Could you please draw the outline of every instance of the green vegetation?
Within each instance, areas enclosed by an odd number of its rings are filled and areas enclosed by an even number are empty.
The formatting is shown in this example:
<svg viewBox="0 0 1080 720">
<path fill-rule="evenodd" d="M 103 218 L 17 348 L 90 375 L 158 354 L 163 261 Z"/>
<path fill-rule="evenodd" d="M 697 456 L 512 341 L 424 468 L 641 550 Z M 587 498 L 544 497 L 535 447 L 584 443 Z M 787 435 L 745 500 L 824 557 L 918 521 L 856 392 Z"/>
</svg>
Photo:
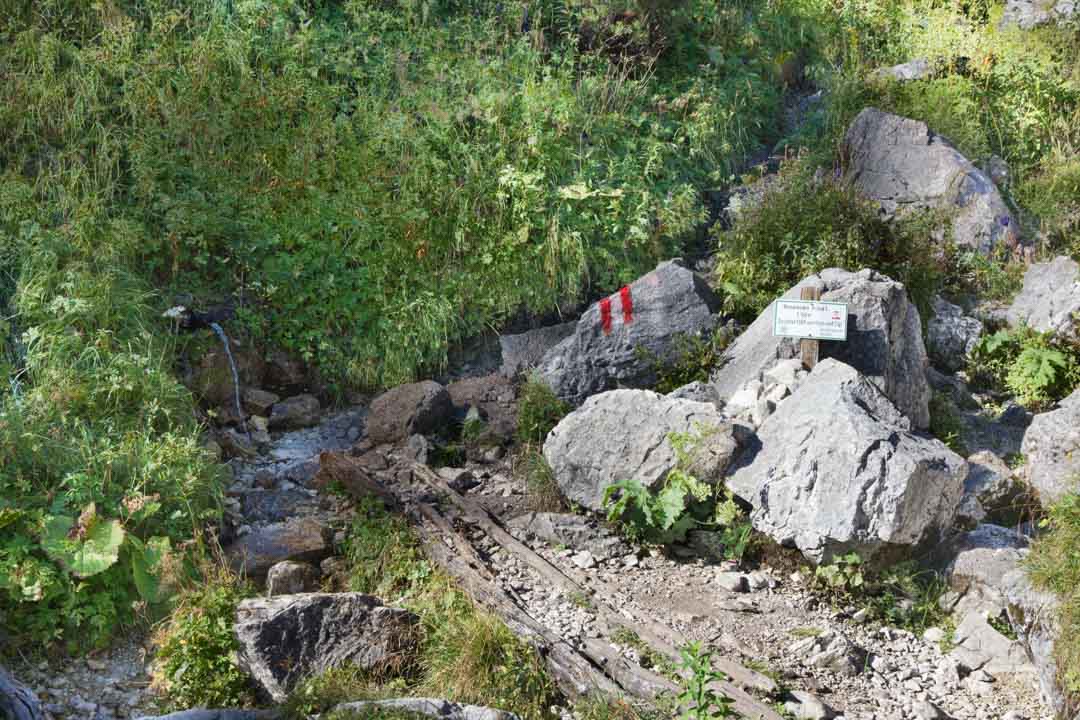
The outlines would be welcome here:
<svg viewBox="0 0 1080 720">
<path fill-rule="evenodd" d="M 1030 574 L 1035 584 L 1056 594 L 1061 600 L 1059 620 L 1061 628 L 1054 649 L 1062 687 L 1073 700 L 1080 697 L 1080 554 L 1076 550 L 1080 545 L 1080 495 L 1073 494 L 1065 497 L 1049 509 L 1048 515 L 1041 523 L 1045 531 L 1033 545 L 1028 561 Z"/>
<path fill-rule="evenodd" d="M 678 696 L 678 700 L 683 709 L 680 720 L 715 720 L 736 716 L 732 699 L 710 687 L 711 683 L 728 680 L 723 673 L 712 668 L 712 652 L 704 649 L 700 643 L 694 642 L 680 649 L 681 665 L 687 676 L 683 690 Z"/>
<path fill-rule="evenodd" d="M 603 500 L 609 522 L 618 523 L 626 536 L 635 541 L 662 544 L 684 541 L 688 531 L 697 527 L 716 528 L 721 531 L 726 557 L 740 559 L 750 546 L 752 535 L 750 523 L 727 490 L 721 484 L 711 485 L 696 478 L 692 473 L 696 453 L 716 430 L 701 427 L 696 433 L 672 433 L 667 437 L 676 454 L 676 467 L 669 472 L 657 489 L 647 489 L 634 479 L 621 480 L 605 489 Z"/>
<path fill-rule="evenodd" d="M 652 365 L 657 379 L 652 389 L 661 394 L 666 394 L 692 382 L 707 382 L 714 370 L 718 369 L 722 361 L 723 352 L 733 339 L 732 334 L 723 327 L 706 336 L 692 335 L 677 335 L 672 344 L 672 358 L 666 363 L 643 348 L 637 348 L 637 354 Z"/>
<path fill-rule="evenodd" d="M 929 402 L 930 420 L 930 432 L 955 452 L 963 456 L 968 456 L 967 449 L 961 438 L 963 428 L 957 410 L 948 397 L 937 391 L 933 391 Z"/>
<path fill-rule="evenodd" d="M 858 553 L 849 553 L 834 558 L 831 562 L 820 565 L 814 570 L 813 583 L 815 589 L 832 602 L 859 605 L 870 611 L 871 617 L 887 624 L 920 633 L 929 627 L 946 623 L 946 614 L 941 608 L 938 601 L 947 588 L 945 583 L 936 572 L 921 568 L 916 561 L 906 561 L 869 572 Z"/>
<path fill-rule="evenodd" d="M 1023 328 L 1015 330 L 1004 330 L 982 337 L 971 353 L 969 369 L 974 381 L 983 386 L 1016 395 L 1018 401 L 1036 411 L 1042 410 L 1069 395 L 1080 383 L 1080 345 L 1048 334 Z"/>
<path fill-rule="evenodd" d="M 538 378 L 530 377 L 523 386 L 519 394 L 517 424 L 517 440 L 523 444 L 542 445 L 547 435 L 571 409 L 567 403 L 558 398 L 550 388 Z"/>
<path fill-rule="evenodd" d="M 532 646 L 514 636 L 498 619 L 476 608 L 451 579 L 431 566 L 414 535 L 400 516 L 390 513 L 378 499 L 370 498 L 358 502 L 357 517 L 349 531 L 343 552 L 351 565 L 350 590 L 374 594 L 389 604 L 410 609 L 420 615 L 422 630 L 420 656 L 415 666 L 403 674 L 391 677 L 371 677 L 347 667 L 312 680 L 296 690 L 289 702 L 290 712 L 304 716 L 324 711 L 343 701 L 407 695 L 444 697 L 453 701 L 492 706 L 515 712 L 527 720 L 548 718 L 548 708 L 560 698 Z"/>
<path fill-rule="evenodd" d="M 155 639 L 157 648 L 155 682 L 170 708 L 179 710 L 194 707 L 247 707 L 255 703 L 255 690 L 248 676 L 235 665 L 235 654 L 239 648 L 233 630 L 237 602 L 254 591 L 221 566 L 214 568 L 203 568 L 204 584 L 185 589 L 178 606 L 168 621 L 159 630 Z"/>
</svg>

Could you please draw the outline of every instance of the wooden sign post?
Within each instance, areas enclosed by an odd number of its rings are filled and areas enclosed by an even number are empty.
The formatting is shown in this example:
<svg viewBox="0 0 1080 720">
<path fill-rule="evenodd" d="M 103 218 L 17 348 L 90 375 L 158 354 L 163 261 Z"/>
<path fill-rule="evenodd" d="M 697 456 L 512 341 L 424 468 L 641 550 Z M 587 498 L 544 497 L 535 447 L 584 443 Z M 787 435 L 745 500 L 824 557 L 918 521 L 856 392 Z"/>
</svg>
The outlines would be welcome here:
<svg viewBox="0 0 1080 720">
<path fill-rule="evenodd" d="M 811 370 L 818 364 L 820 348 L 820 341 L 816 339 L 804 338 L 800 340 L 800 348 L 802 364 L 807 370 Z M 800 299 L 806 301 L 819 301 L 821 293 L 819 288 L 815 287 L 803 287 L 800 291 Z"/>
<path fill-rule="evenodd" d="M 820 301 L 821 291 L 816 287 L 800 287 L 800 300 L 778 299 L 774 304 L 773 336 L 796 338 L 800 340 L 800 355 L 803 366 L 811 371 L 818 364 L 821 340 L 847 341 L 847 304 L 841 303 Z"/>
</svg>

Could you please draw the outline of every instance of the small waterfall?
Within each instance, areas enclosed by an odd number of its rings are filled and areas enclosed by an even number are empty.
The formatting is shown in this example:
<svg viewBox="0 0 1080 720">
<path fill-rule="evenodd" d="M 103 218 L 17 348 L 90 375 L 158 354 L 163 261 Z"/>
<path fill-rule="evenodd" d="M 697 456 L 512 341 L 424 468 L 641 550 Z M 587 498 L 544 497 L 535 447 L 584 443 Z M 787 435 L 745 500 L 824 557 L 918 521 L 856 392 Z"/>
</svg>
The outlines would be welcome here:
<svg viewBox="0 0 1080 720">
<path fill-rule="evenodd" d="M 226 334 L 220 325 L 215 322 L 210 322 L 209 326 L 221 341 L 225 351 L 232 372 L 234 395 L 235 408 L 243 430 L 246 434 L 248 432 L 241 407 L 240 392 L 240 387 L 237 367 L 232 354 L 230 344 Z"/>
</svg>

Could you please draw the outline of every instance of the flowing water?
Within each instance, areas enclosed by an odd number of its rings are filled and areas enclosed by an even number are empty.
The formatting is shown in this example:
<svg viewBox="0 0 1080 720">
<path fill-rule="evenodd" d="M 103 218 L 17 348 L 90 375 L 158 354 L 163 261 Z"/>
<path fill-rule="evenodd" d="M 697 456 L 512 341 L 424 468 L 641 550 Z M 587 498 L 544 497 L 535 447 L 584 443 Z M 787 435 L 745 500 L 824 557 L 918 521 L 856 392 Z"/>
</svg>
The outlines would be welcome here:
<svg viewBox="0 0 1080 720">
<path fill-rule="evenodd" d="M 242 428 L 247 433 L 246 425 L 241 407 L 240 394 L 240 387 L 237 367 L 233 356 L 228 338 L 221 326 L 215 322 L 211 322 L 209 325 L 213 331 L 222 342 L 232 374 L 234 394 L 235 409 Z"/>
</svg>

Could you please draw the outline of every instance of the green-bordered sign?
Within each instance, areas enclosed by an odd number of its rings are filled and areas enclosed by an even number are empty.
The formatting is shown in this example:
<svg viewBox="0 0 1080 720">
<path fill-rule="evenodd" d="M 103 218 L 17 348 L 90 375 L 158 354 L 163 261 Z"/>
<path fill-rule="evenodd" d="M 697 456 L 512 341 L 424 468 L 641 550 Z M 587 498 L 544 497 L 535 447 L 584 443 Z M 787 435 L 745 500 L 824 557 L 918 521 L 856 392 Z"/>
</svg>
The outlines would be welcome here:
<svg viewBox="0 0 1080 720">
<path fill-rule="evenodd" d="M 779 299 L 774 304 L 774 321 L 773 336 L 823 340 L 847 341 L 847 305 L 843 303 Z"/>
</svg>

